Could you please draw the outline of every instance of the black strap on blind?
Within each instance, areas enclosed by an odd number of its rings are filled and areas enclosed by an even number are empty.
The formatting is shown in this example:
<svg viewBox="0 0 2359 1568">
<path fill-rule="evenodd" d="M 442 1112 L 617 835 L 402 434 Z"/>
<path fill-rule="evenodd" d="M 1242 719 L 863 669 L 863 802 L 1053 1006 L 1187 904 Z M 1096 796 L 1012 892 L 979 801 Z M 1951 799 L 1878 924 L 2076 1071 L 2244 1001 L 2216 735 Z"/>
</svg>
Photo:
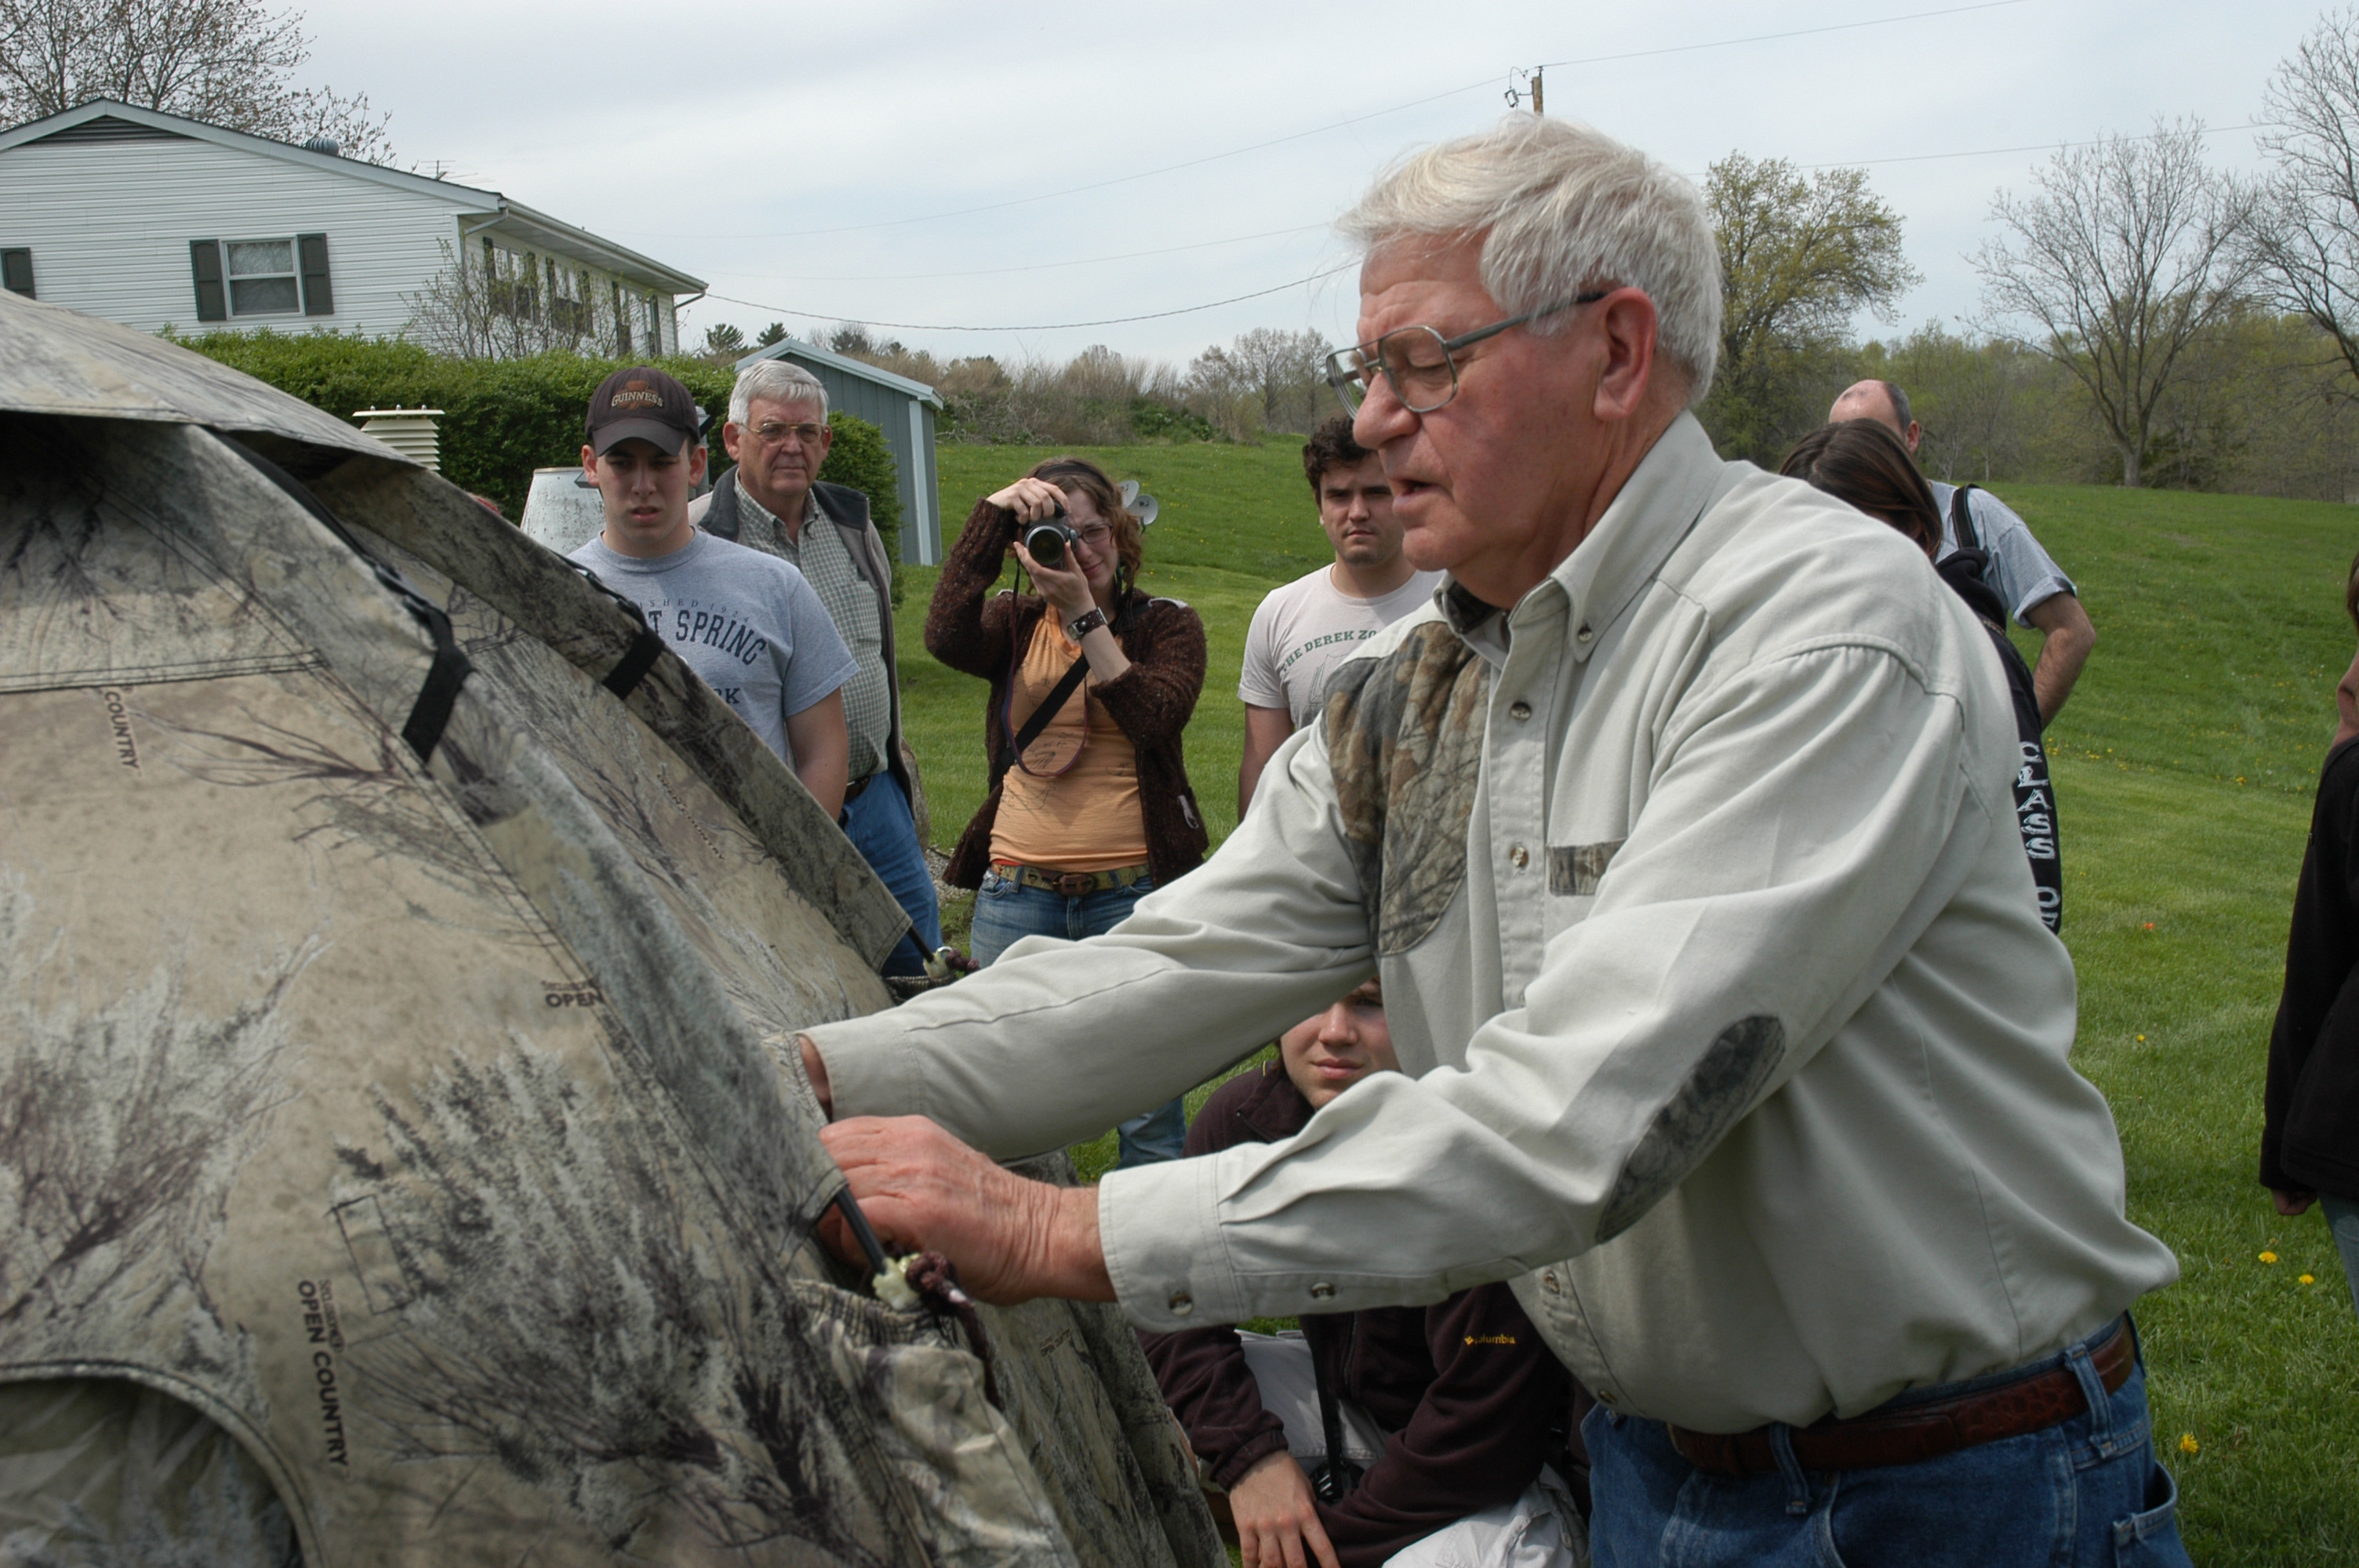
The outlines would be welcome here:
<svg viewBox="0 0 2359 1568">
<path fill-rule="evenodd" d="M 659 659 L 664 650 L 663 638 L 649 626 L 640 605 L 603 582 L 589 566 L 569 559 L 568 565 L 590 585 L 625 610 L 639 626 L 636 634 L 601 684 L 619 699 L 626 699 Z"/>
<path fill-rule="evenodd" d="M 412 618 L 429 632 L 435 646 L 434 658 L 400 733 L 424 767 L 441 740 L 472 664 L 459 648 L 447 612 L 418 592 L 397 569 L 370 552 L 347 527 L 301 483 L 277 464 L 230 438 L 226 443 L 369 566 L 382 586 L 394 594 Z"/>
</svg>

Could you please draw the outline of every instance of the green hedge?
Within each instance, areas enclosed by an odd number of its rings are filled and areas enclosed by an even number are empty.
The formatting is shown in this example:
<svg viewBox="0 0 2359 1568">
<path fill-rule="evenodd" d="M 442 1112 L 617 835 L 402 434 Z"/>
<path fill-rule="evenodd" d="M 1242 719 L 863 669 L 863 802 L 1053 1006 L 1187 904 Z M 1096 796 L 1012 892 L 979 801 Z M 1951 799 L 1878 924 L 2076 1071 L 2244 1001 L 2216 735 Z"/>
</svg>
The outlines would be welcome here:
<svg viewBox="0 0 2359 1568">
<path fill-rule="evenodd" d="M 182 345 L 257 378 L 352 424 L 353 412 L 367 407 L 430 406 L 445 411 L 439 424 L 441 470 L 452 482 L 495 500 L 511 518 L 520 517 L 534 469 L 577 463 L 587 403 L 601 380 L 632 362 L 554 353 L 508 361 L 468 361 L 438 356 L 411 342 L 320 332 L 292 335 L 264 331 L 220 331 L 175 339 Z M 832 413 L 833 445 L 820 477 L 865 492 L 890 557 L 897 562 L 901 518 L 895 462 L 880 428 L 853 416 Z M 685 384 L 705 412 L 716 466 L 726 466 L 719 435 L 734 373 L 701 361 L 675 357 L 653 362 Z"/>
</svg>

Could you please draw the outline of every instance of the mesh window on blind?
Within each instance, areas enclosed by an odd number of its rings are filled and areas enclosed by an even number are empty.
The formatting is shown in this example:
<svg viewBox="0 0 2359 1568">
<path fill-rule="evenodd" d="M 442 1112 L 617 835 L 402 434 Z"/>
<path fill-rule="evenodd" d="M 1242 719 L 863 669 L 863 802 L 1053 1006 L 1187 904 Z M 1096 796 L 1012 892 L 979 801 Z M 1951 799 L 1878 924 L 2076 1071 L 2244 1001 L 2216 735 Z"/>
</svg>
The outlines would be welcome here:
<svg viewBox="0 0 2359 1568">
<path fill-rule="evenodd" d="M 228 242 L 224 247 L 227 253 L 231 311 L 236 316 L 299 313 L 300 308 L 294 241 L 286 239 Z"/>
<path fill-rule="evenodd" d="M 0 284 L 9 291 L 29 297 L 36 297 L 32 253 L 29 248 L 0 248 Z"/>
</svg>

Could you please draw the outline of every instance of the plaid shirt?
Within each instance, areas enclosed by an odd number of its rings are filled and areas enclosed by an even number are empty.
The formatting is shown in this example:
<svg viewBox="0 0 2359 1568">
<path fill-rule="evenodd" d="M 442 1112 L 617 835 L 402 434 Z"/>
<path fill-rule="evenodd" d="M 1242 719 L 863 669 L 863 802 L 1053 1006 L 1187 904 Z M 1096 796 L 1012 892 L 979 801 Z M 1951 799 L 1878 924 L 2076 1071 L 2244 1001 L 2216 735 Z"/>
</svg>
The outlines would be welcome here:
<svg viewBox="0 0 2359 1568">
<path fill-rule="evenodd" d="M 742 484 L 737 487 L 741 523 L 739 542 L 779 557 L 800 570 L 817 594 L 853 656 L 859 670 L 842 688 L 851 750 L 849 778 L 856 782 L 888 765 L 891 731 L 890 673 L 886 666 L 876 592 L 859 574 L 840 533 L 821 514 L 814 498 L 807 494 L 799 541 L 792 537 Z"/>
</svg>

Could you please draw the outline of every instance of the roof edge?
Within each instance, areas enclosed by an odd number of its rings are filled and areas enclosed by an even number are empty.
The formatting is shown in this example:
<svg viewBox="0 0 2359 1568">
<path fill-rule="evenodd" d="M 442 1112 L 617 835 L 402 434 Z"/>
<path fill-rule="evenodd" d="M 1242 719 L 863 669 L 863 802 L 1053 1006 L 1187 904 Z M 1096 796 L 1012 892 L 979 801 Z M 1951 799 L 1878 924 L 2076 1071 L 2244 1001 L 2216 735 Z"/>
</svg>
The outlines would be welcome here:
<svg viewBox="0 0 2359 1568">
<path fill-rule="evenodd" d="M 940 410 L 945 406 L 935 388 L 789 336 L 734 362 L 732 369 L 740 372 L 756 363 L 791 353 L 810 358 L 832 369 L 907 394 Z"/>
</svg>

